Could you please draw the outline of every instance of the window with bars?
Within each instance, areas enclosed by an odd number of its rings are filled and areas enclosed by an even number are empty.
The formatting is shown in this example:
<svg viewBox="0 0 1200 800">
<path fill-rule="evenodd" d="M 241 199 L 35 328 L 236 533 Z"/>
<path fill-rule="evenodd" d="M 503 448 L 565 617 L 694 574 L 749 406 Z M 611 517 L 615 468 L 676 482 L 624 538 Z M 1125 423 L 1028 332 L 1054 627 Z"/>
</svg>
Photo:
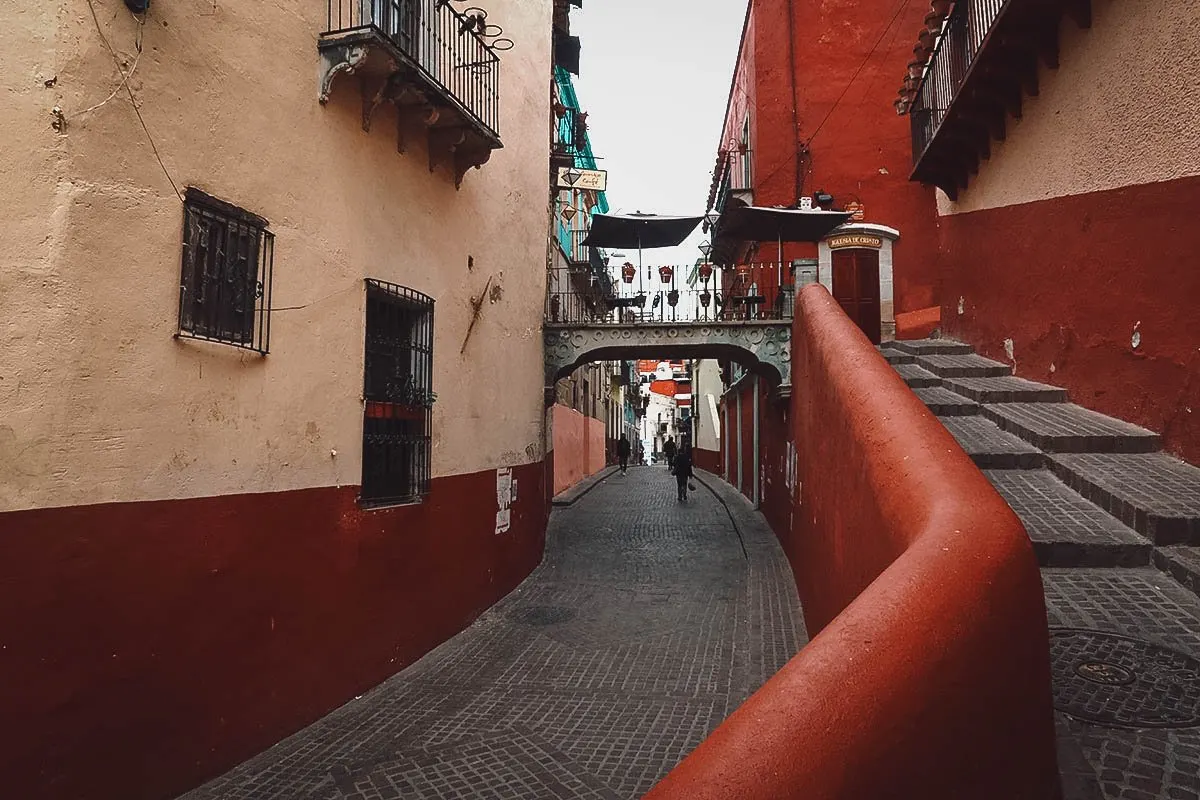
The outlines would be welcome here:
<svg viewBox="0 0 1200 800">
<path fill-rule="evenodd" d="M 414 290 L 370 278 L 367 282 L 364 384 L 364 410 L 361 502 L 366 505 L 385 505 L 419 501 L 429 494 L 431 468 L 431 413 L 436 396 L 432 390 L 433 324 L 434 299 Z"/>
<path fill-rule="evenodd" d="M 267 229 L 266 219 L 189 186 L 185 196 L 178 335 L 223 343 L 267 354 L 269 347 L 270 311 L 274 236 Z"/>
</svg>

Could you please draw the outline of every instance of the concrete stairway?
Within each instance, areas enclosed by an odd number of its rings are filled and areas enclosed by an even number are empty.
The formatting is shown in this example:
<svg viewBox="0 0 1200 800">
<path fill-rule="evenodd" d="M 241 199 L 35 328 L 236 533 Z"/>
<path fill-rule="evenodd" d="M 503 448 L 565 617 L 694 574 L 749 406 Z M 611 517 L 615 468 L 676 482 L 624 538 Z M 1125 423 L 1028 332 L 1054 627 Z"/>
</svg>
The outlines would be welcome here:
<svg viewBox="0 0 1200 800">
<path fill-rule="evenodd" d="M 954 436 L 1023 521 L 1043 567 L 1133 567 L 1153 564 L 1200 595 L 1200 469 L 1159 452 L 1161 440 L 1156 433 L 1069 403 L 1066 390 L 1012 376 L 1010 366 L 976 355 L 968 345 L 947 340 L 895 341 L 881 346 L 879 351 Z"/>
</svg>

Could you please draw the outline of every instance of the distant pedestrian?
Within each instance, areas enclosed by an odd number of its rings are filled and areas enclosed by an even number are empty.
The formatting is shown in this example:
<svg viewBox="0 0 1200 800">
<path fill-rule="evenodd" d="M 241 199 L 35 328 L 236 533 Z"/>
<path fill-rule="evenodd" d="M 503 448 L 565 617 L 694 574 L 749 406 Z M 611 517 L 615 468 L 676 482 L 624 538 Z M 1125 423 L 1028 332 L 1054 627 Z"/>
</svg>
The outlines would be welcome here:
<svg viewBox="0 0 1200 800">
<path fill-rule="evenodd" d="M 663 446 L 663 452 L 666 458 L 669 472 L 674 472 L 674 460 L 677 453 L 677 447 L 673 437 L 669 437 Z"/>
<path fill-rule="evenodd" d="M 678 496 L 679 501 L 686 501 L 689 488 L 690 480 L 693 476 L 692 463 L 692 451 L 690 445 L 685 442 L 674 459 L 674 473 L 677 482 Z"/>
<path fill-rule="evenodd" d="M 618 454 L 620 470 L 623 474 L 627 472 L 628 464 L 631 450 L 631 446 L 626 434 L 622 434 L 618 446 Z"/>
</svg>

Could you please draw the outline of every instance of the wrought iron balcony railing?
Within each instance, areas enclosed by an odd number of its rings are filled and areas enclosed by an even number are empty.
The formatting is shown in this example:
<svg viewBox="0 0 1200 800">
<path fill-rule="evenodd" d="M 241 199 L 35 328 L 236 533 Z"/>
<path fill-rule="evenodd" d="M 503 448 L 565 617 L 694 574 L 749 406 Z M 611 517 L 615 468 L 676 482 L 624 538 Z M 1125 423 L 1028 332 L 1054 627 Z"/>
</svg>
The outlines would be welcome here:
<svg viewBox="0 0 1200 800">
<path fill-rule="evenodd" d="M 451 6 L 449 0 L 328 0 L 327 28 L 317 43 L 323 57 L 321 103 L 328 101 L 334 77 L 343 72 L 355 74 L 375 83 L 363 89 L 364 129 L 369 129 L 373 110 L 385 100 L 395 103 L 402 111 L 413 112 L 430 130 L 431 156 L 449 156 L 460 173 L 470 166 L 480 166 L 501 144 L 499 134 L 499 50 L 511 47 L 511 41 L 490 36 L 499 28 L 486 23 L 486 12 L 469 9 L 465 15 Z"/>
<path fill-rule="evenodd" d="M 585 291 L 580 291 L 569 275 L 558 274 L 559 270 L 552 271 L 548 285 L 545 322 L 552 325 L 615 325 L 677 323 L 705 323 L 791 319 L 794 307 L 789 265 L 763 263 L 714 268 L 709 272 L 690 265 L 681 267 L 663 266 L 643 267 L 644 276 L 634 273 L 634 280 L 628 281 L 628 272 L 615 285 L 610 277 L 606 288 L 597 280 Z M 693 269 L 697 271 L 693 281 L 688 280 Z"/>
<path fill-rule="evenodd" d="M 977 170 L 981 161 L 990 157 L 992 139 L 1004 140 L 1008 117 L 1021 118 L 1023 96 L 1038 94 L 1039 61 L 1050 69 L 1057 68 L 1059 60 L 1059 28 L 1064 15 L 1072 17 L 1082 29 L 1091 25 L 1091 0 L 957 0 L 941 27 L 929 61 L 918 81 L 910 107 L 914 163 L 912 179 L 940 187 L 953 200 Z M 933 35 L 928 27 L 924 35 Z"/>
<path fill-rule="evenodd" d="M 910 110 L 913 142 L 914 164 L 919 163 L 944 120 L 952 102 L 958 94 L 995 22 L 1009 0 L 971 0 L 956 3 L 947 19 L 939 41 L 931 57 L 923 80 Z"/>
</svg>

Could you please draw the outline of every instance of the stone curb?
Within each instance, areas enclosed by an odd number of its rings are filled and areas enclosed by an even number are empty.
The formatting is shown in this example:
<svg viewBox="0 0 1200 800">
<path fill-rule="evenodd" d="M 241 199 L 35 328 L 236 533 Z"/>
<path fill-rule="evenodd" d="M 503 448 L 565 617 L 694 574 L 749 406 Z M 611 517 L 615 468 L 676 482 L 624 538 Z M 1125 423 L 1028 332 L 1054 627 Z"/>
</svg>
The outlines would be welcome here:
<svg viewBox="0 0 1200 800">
<path fill-rule="evenodd" d="M 582 480 L 573 486 L 555 496 L 552 500 L 552 507 L 567 507 L 572 505 L 620 469 L 616 465 L 605 468 L 591 476 Z"/>
</svg>

